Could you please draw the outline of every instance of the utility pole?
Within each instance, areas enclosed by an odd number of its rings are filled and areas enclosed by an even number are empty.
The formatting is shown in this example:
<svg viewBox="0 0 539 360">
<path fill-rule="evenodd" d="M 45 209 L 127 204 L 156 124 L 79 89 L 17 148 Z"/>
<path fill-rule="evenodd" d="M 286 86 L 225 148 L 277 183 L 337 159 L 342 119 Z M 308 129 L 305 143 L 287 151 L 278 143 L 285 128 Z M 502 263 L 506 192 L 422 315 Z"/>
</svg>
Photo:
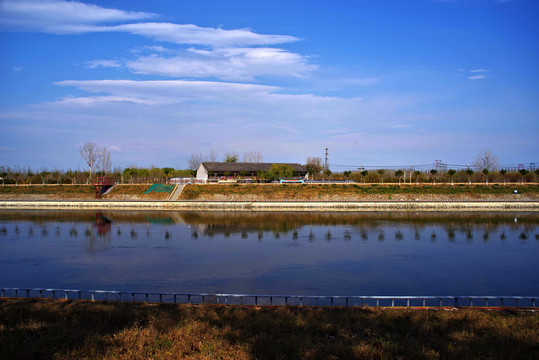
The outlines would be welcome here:
<svg viewBox="0 0 539 360">
<path fill-rule="evenodd" d="M 328 153 L 328 149 L 326 146 L 325 151 L 325 155 L 324 170 L 328 170 L 329 169 L 329 165 L 328 160 L 329 160 Z"/>
</svg>

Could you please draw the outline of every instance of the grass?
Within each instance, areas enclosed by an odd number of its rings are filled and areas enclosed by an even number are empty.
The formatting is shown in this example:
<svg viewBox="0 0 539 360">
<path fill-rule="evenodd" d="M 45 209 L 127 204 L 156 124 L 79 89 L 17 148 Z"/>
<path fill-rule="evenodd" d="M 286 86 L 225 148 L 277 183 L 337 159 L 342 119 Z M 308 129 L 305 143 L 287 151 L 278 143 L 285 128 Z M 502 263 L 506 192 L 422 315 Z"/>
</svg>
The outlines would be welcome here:
<svg viewBox="0 0 539 360">
<path fill-rule="evenodd" d="M 388 199 L 397 194 L 404 195 L 425 195 L 429 196 L 450 195 L 462 195 L 474 198 L 483 195 L 495 196 L 500 195 L 511 196 L 516 188 L 519 194 L 528 195 L 535 195 L 539 193 L 539 185 L 515 185 L 509 186 L 489 185 L 466 185 L 460 184 L 452 186 L 448 185 L 404 185 L 400 186 L 395 184 L 385 185 L 372 184 L 366 185 L 352 184 L 346 185 L 340 184 L 284 185 L 270 184 L 262 185 L 258 184 L 226 185 L 211 184 L 213 185 L 187 185 L 181 195 L 182 199 L 191 200 L 203 197 L 219 195 L 227 197 L 236 196 L 253 196 L 270 200 L 291 199 L 298 199 L 315 200 L 338 196 L 344 199 L 372 195 L 381 195 Z"/>
<path fill-rule="evenodd" d="M 539 314 L 519 311 L 460 310 L 456 311 L 438 310 L 314 308 L 282 307 L 240 307 L 118 303 L 9 299 L 0 302 L 0 359 L 168 359 L 177 358 L 200 359 L 468 359 L 536 359 L 539 355 Z"/>
</svg>

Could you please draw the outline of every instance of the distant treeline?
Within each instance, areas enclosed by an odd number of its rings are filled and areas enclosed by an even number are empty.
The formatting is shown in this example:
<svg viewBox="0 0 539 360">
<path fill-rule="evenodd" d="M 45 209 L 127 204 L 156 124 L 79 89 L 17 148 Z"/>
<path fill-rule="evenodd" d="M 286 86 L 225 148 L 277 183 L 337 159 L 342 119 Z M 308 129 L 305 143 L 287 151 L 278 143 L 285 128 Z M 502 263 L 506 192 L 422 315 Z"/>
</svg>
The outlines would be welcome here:
<svg viewBox="0 0 539 360">
<path fill-rule="evenodd" d="M 90 172 L 81 170 L 61 170 L 55 169 L 51 170 L 44 168 L 37 170 L 29 168 L 13 167 L 15 168 L 0 166 L 0 177 L 3 178 L 5 184 L 89 184 L 99 176 L 105 176 L 110 177 L 112 182 L 121 184 L 140 183 L 164 183 L 168 182 L 170 178 L 179 177 L 192 177 L 194 173 L 190 170 L 179 170 L 169 167 L 160 168 L 154 167 L 147 168 L 129 167 L 124 169 L 120 168 L 115 168 L 109 172 L 99 171 L 92 173 L 92 179 L 90 179 Z"/>
<path fill-rule="evenodd" d="M 373 170 L 333 172 L 326 171 L 315 174 L 310 173 L 309 177 L 319 180 L 336 181 L 353 181 L 359 183 L 429 183 L 433 184 L 442 183 L 448 184 L 453 183 L 527 183 L 539 181 L 539 169 L 532 172 L 526 169 L 510 172 L 506 170 L 490 171 L 484 170 L 479 172 L 469 169 L 457 170 L 436 170 L 420 171 L 380 169 Z M 34 170 L 30 168 L 0 166 L 0 176 L 5 184 L 89 184 L 98 176 L 106 176 L 111 178 L 112 182 L 122 184 L 147 183 L 166 183 L 172 178 L 186 178 L 195 176 L 195 171 L 188 169 L 182 169 L 178 170 L 171 167 L 157 168 L 159 167 L 141 168 L 137 167 L 115 168 L 109 172 L 99 171 L 92 173 L 92 180 L 89 171 L 78 170 L 49 170 L 45 168 Z M 287 174 L 283 177 L 290 177 L 294 174 Z"/>
</svg>

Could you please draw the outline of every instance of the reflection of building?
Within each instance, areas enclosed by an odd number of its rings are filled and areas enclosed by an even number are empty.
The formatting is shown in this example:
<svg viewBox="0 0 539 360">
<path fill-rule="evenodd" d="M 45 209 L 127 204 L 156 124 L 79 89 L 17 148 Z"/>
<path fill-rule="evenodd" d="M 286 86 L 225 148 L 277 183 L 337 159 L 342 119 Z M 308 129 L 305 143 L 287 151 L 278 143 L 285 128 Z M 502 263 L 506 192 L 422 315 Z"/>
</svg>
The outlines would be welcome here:
<svg viewBox="0 0 539 360">
<path fill-rule="evenodd" d="M 111 230 L 112 221 L 101 213 L 97 212 L 95 214 L 95 219 L 94 228 L 96 228 L 99 235 L 103 235 L 109 233 Z"/>
<path fill-rule="evenodd" d="M 204 180 L 211 178 L 217 179 L 225 177 L 228 178 L 239 178 L 237 177 L 256 179 L 259 173 L 269 171 L 274 163 L 253 163 L 239 162 L 235 163 L 217 162 L 204 162 L 199 165 L 197 172 L 197 179 Z M 299 177 L 305 177 L 307 174 L 307 170 L 303 165 L 296 163 L 289 163 L 283 164 L 279 163 L 279 165 L 287 165 L 296 171 Z"/>
</svg>

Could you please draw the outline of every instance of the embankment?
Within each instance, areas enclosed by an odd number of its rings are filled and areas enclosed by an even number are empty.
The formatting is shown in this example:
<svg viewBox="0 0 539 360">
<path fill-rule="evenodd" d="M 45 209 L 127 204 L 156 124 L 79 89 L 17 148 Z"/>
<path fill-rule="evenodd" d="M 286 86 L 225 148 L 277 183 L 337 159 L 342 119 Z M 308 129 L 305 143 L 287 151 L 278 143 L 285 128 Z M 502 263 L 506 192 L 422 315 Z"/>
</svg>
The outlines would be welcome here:
<svg viewBox="0 0 539 360">
<path fill-rule="evenodd" d="M 316 202 L 308 201 L 238 201 L 234 202 L 228 201 L 18 201 L 14 200 L 10 201 L 0 200 L 0 209 L 83 209 L 106 210 L 231 210 L 258 211 L 378 211 L 382 210 L 449 211 L 459 210 L 468 211 L 539 211 L 539 201 L 487 201 L 465 202 L 426 201 L 422 202 L 412 201 L 385 201 L 373 202 L 369 201 L 359 202 L 342 202 L 337 201 L 331 202 L 320 201 Z"/>
</svg>

